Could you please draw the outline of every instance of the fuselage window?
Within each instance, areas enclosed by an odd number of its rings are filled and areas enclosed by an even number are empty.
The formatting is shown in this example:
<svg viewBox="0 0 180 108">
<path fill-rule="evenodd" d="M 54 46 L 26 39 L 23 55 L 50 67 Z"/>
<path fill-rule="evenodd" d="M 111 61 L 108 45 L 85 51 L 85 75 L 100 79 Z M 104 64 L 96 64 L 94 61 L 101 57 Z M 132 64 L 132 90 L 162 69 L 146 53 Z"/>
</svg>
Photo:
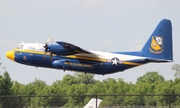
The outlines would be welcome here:
<svg viewBox="0 0 180 108">
<path fill-rule="evenodd" d="M 24 45 L 20 45 L 20 49 L 23 49 Z"/>
<path fill-rule="evenodd" d="M 24 45 L 20 45 L 16 48 L 19 49 L 23 49 Z"/>
</svg>

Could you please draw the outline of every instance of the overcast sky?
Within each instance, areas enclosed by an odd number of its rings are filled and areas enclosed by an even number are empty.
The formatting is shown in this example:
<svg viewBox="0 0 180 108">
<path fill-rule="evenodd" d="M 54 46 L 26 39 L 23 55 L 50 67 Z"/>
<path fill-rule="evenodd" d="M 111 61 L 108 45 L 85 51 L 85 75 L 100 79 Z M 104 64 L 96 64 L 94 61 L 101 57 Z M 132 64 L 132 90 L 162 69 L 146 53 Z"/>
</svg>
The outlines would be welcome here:
<svg viewBox="0 0 180 108">
<path fill-rule="evenodd" d="M 47 84 L 52 84 L 55 80 L 60 80 L 67 74 L 75 74 L 73 72 L 42 68 L 37 68 L 19 64 L 9 60 L 5 56 L 6 52 L 13 49 L 22 42 L 34 43 L 36 42 L 44 44 L 49 35 L 51 37 L 56 41 L 66 41 L 86 49 L 91 49 L 111 52 L 116 51 L 131 51 L 140 50 L 147 40 L 161 19 L 166 18 L 172 20 L 173 34 L 174 62 L 170 63 L 163 63 L 159 64 L 153 63 L 131 69 L 113 74 L 103 76 L 101 75 L 95 75 L 95 79 L 100 80 L 111 78 L 122 78 L 126 81 L 135 83 L 137 78 L 143 75 L 147 72 L 156 71 L 166 79 L 174 79 L 174 75 L 175 71 L 171 70 L 172 64 L 180 64 L 179 54 L 180 56 L 180 11 L 180 0 L 148 0 L 148 3 L 144 0 L 76 0 L 28 0 L 0 0 L 0 56 L 4 66 L 6 66 L 9 73 L 13 81 L 17 81 L 24 84 L 30 83 L 36 79 L 44 80 Z M 1 68 L 1 75 L 3 70 Z"/>
</svg>

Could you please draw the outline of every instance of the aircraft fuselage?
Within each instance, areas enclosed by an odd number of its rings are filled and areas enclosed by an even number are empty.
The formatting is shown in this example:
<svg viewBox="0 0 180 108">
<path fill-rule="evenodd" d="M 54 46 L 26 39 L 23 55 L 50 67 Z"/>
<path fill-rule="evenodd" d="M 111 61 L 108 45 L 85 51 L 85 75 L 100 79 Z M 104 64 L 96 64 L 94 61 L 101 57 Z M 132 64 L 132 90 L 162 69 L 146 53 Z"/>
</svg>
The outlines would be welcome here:
<svg viewBox="0 0 180 108">
<path fill-rule="evenodd" d="M 20 48 L 20 47 L 8 52 L 6 55 L 7 55 L 7 57 L 16 62 L 27 65 L 32 66 L 39 67 L 43 67 L 57 69 L 75 71 L 83 72 L 87 73 L 102 74 L 108 74 L 120 71 L 124 71 L 124 70 L 149 62 L 142 57 L 128 55 L 120 54 L 105 52 L 89 50 L 91 52 L 95 54 L 97 54 L 97 56 L 93 56 L 88 54 L 84 54 L 64 55 L 59 55 L 53 54 L 51 59 L 49 52 L 46 54 L 46 58 L 44 55 L 44 50 L 42 46 L 44 46 L 41 44 L 27 44 L 23 43 L 25 44 L 21 44 L 18 46 L 22 46 L 25 48 Z M 41 46 L 42 47 L 37 48 L 35 47 L 37 46 Z"/>
</svg>

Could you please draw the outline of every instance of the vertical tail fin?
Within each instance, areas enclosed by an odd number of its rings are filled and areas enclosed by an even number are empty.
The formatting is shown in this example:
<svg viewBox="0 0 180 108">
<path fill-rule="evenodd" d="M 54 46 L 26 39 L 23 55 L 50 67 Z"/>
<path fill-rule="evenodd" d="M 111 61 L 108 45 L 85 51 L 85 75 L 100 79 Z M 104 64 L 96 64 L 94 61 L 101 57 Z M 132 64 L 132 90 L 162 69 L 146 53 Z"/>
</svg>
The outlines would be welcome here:
<svg viewBox="0 0 180 108">
<path fill-rule="evenodd" d="M 164 20 L 161 20 L 159 24 L 158 24 L 156 28 L 146 43 L 144 47 L 143 47 L 141 52 L 142 56 L 143 56 L 156 59 L 161 59 L 168 60 L 172 61 L 173 60 L 173 56 L 172 41 L 172 28 L 171 21 L 167 19 L 162 19 Z"/>
<path fill-rule="evenodd" d="M 84 108 L 96 108 L 96 105 L 98 108 L 102 100 L 100 99 L 98 99 L 92 98 L 85 106 Z"/>
</svg>

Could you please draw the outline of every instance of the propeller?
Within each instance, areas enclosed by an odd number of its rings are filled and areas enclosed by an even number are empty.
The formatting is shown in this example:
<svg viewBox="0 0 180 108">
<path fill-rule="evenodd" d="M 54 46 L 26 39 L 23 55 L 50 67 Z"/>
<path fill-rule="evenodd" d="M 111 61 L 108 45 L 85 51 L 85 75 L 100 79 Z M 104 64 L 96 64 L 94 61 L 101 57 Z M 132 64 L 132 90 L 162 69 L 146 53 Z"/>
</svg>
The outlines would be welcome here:
<svg viewBox="0 0 180 108">
<path fill-rule="evenodd" d="M 50 52 L 50 59 L 52 62 L 52 52 Z"/>
<path fill-rule="evenodd" d="M 45 48 L 44 53 L 44 58 L 46 58 L 46 53 L 49 52 L 48 49 L 48 45 L 54 43 L 53 42 L 53 38 L 52 40 L 49 36 L 47 40 L 48 41 L 46 41 L 44 46 L 43 47 Z M 52 52 L 50 52 L 50 60 L 52 60 Z M 51 39 L 51 43 L 50 42 Z"/>
</svg>

